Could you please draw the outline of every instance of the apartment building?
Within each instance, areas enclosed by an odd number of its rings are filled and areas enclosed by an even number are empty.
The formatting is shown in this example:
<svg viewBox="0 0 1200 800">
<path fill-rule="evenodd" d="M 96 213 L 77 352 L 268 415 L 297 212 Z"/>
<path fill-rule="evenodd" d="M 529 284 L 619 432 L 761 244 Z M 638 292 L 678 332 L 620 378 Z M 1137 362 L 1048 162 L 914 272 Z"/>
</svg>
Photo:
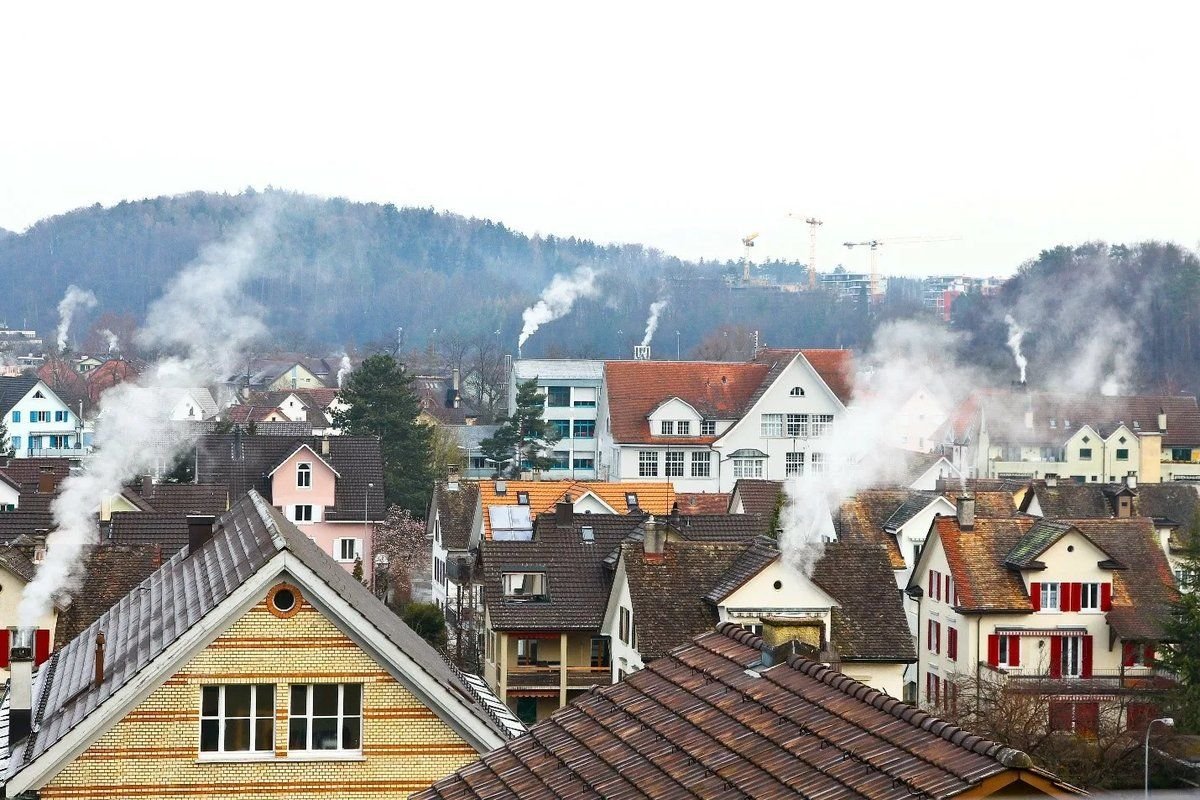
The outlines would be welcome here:
<svg viewBox="0 0 1200 800">
<path fill-rule="evenodd" d="M 508 379 L 508 409 L 514 408 L 518 384 L 534 380 L 544 398 L 545 408 L 543 418 L 559 438 L 549 453 L 553 463 L 544 476 L 549 479 L 606 480 L 615 479 L 601 467 L 597 424 L 598 416 L 597 409 L 604 379 L 604 361 L 569 359 L 521 359 L 513 362 Z"/>
</svg>

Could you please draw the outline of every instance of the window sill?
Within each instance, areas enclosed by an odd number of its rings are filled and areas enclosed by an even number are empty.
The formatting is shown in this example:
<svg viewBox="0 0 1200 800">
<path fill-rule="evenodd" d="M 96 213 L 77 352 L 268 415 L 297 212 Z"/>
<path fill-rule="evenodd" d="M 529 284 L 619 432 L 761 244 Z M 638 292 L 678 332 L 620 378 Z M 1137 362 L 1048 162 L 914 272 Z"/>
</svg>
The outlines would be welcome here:
<svg viewBox="0 0 1200 800">
<path fill-rule="evenodd" d="M 274 760 L 285 762 L 339 761 L 352 762 L 363 762 L 367 760 L 361 751 L 316 751 L 310 752 L 290 753 L 285 757 Z"/>
<path fill-rule="evenodd" d="M 275 750 L 270 751 L 232 752 L 222 752 L 200 753 L 197 758 L 197 763 L 234 763 L 271 761 L 276 760 Z"/>
<path fill-rule="evenodd" d="M 232 753 L 222 753 L 202 754 L 197 758 L 196 763 L 206 764 L 224 763 L 300 762 L 329 761 L 362 762 L 367 760 L 361 751 L 337 751 L 290 753 L 286 756 L 277 756 L 273 750 L 269 752 L 255 752 L 242 754 Z"/>
</svg>

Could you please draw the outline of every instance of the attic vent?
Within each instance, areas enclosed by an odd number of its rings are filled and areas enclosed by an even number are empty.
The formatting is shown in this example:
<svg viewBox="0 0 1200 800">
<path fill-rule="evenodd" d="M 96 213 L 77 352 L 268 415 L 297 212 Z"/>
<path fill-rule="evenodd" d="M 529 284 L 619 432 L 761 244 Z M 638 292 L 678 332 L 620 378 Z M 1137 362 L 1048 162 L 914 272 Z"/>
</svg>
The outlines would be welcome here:
<svg viewBox="0 0 1200 800">
<path fill-rule="evenodd" d="M 592 526 L 583 526 L 581 529 L 581 537 L 584 542 L 593 542 L 595 538 L 594 535 L 594 530 Z"/>
<path fill-rule="evenodd" d="M 1088 436 L 1084 436 L 1081 441 L 1086 444 L 1090 442 L 1090 438 Z"/>
<path fill-rule="evenodd" d="M 795 386 L 790 389 L 789 395 L 793 397 L 805 397 L 805 392 L 803 388 L 799 386 Z"/>
<path fill-rule="evenodd" d="M 517 499 L 518 505 L 522 505 L 529 506 L 529 496 L 528 492 L 524 491 L 517 491 Z"/>
<path fill-rule="evenodd" d="M 1123 437 L 1119 437 L 1118 441 L 1122 444 L 1126 443 L 1126 438 L 1122 436 Z"/>
<path fill-rule="evenodd" d="M 32 396 L 36 399 L 45 399 L 45 395 L 39 390 Z"/>
</svg>

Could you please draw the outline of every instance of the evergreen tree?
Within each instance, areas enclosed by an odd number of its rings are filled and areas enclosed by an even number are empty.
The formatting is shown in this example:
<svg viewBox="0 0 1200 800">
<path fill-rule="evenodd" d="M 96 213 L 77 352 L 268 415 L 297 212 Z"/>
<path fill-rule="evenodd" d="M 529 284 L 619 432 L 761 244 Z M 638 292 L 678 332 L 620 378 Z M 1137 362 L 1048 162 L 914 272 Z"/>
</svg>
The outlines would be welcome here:
<svg viewBox="0 0 1200 800">
<path fill-rule="evenodd" d="M 334 414 L 334 424 L 349 435 L 373 435 L 379 437 L 383 459 L 385 498 L 389 504 L 396 504 L 421 516 L 426 512 L 433 481 L 430 465 L 431 428 L 417 420 L 421 409 L 406 369 L 389 354 L 381 353 L 369 357 L 351 374 L 340 392 L 340 398 L 348 406 Z"/>
<path fill-rule="evenodd" d="M 1181 733 L 1200 734 L 1200 513 L 1193 520 L 1188 533 L 1182 560 L 1179 598 L 1171 607 L 1170 614 L 1164 626 L 1165 638 L 1173 644 L 1163 649 L 1161 656 L 1164 666 L 1177 676 L 1179 684 L 1172 694 L 1171 701 L 1177 730 Z"/>
<path fill-rule="evenodd" d="M 432 646 L 438 649 L 444 648 L 447 642 L 446 622 L 444 614 L 438 606 L 432 603 L 411 603 L 406 606 L 403 615 L 403 620 L 410 628 L 424 639 Z"/>
<path fill-rule="evenodd" d="M 500 428 L 494 436 L 481 442 L 481 449 L 485 457 L 497 463 L 497 474 L 514 476 L 524 469 L 546 470 L 554 463 L 545 453 L 561 437 L 543 418 L 546 395 L 539 393 L 536 378 L 519 384 L 512 414 L 503 421 Z"/>
<path fill-rule="evenodd" d="M 8 433 L 7 428 L 2 419 L 0 419 L 0 457 L 12 458 L 15 457 L 15 451 L 13 447 Z"/>
</svg>

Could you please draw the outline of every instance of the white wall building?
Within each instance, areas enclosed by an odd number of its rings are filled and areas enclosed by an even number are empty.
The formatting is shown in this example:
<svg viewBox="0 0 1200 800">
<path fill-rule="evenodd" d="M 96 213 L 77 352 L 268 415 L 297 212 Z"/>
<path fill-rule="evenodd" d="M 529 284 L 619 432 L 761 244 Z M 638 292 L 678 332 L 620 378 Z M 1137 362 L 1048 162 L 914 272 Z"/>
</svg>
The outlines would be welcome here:
<svg viewBox="0 0 1200 800">
<path fill-rule="evenodd" d="M 77 414 L 42 381 L 32 374 L 14 377 L 0 377 L 0 412 L 8 429 L 9 439 L 17 457 L 79 457 L 85 454 L 83 425 Z"/>
<path fill-rule="evenodd" d="M 508 378 L 508 409 L 514 409 L 518 383 L 534 380 L 545 399 L 544 419 L 560 437 L 549 454 L 554 463 L 543 476 L 550 479 L 606 480 L 610 477 L 599 468 L 599 440 L 597 434 L 597 410 L 604 377 L 604 361 L 568 359 L 524 359 L 513 362 Z"/>
</svg>

